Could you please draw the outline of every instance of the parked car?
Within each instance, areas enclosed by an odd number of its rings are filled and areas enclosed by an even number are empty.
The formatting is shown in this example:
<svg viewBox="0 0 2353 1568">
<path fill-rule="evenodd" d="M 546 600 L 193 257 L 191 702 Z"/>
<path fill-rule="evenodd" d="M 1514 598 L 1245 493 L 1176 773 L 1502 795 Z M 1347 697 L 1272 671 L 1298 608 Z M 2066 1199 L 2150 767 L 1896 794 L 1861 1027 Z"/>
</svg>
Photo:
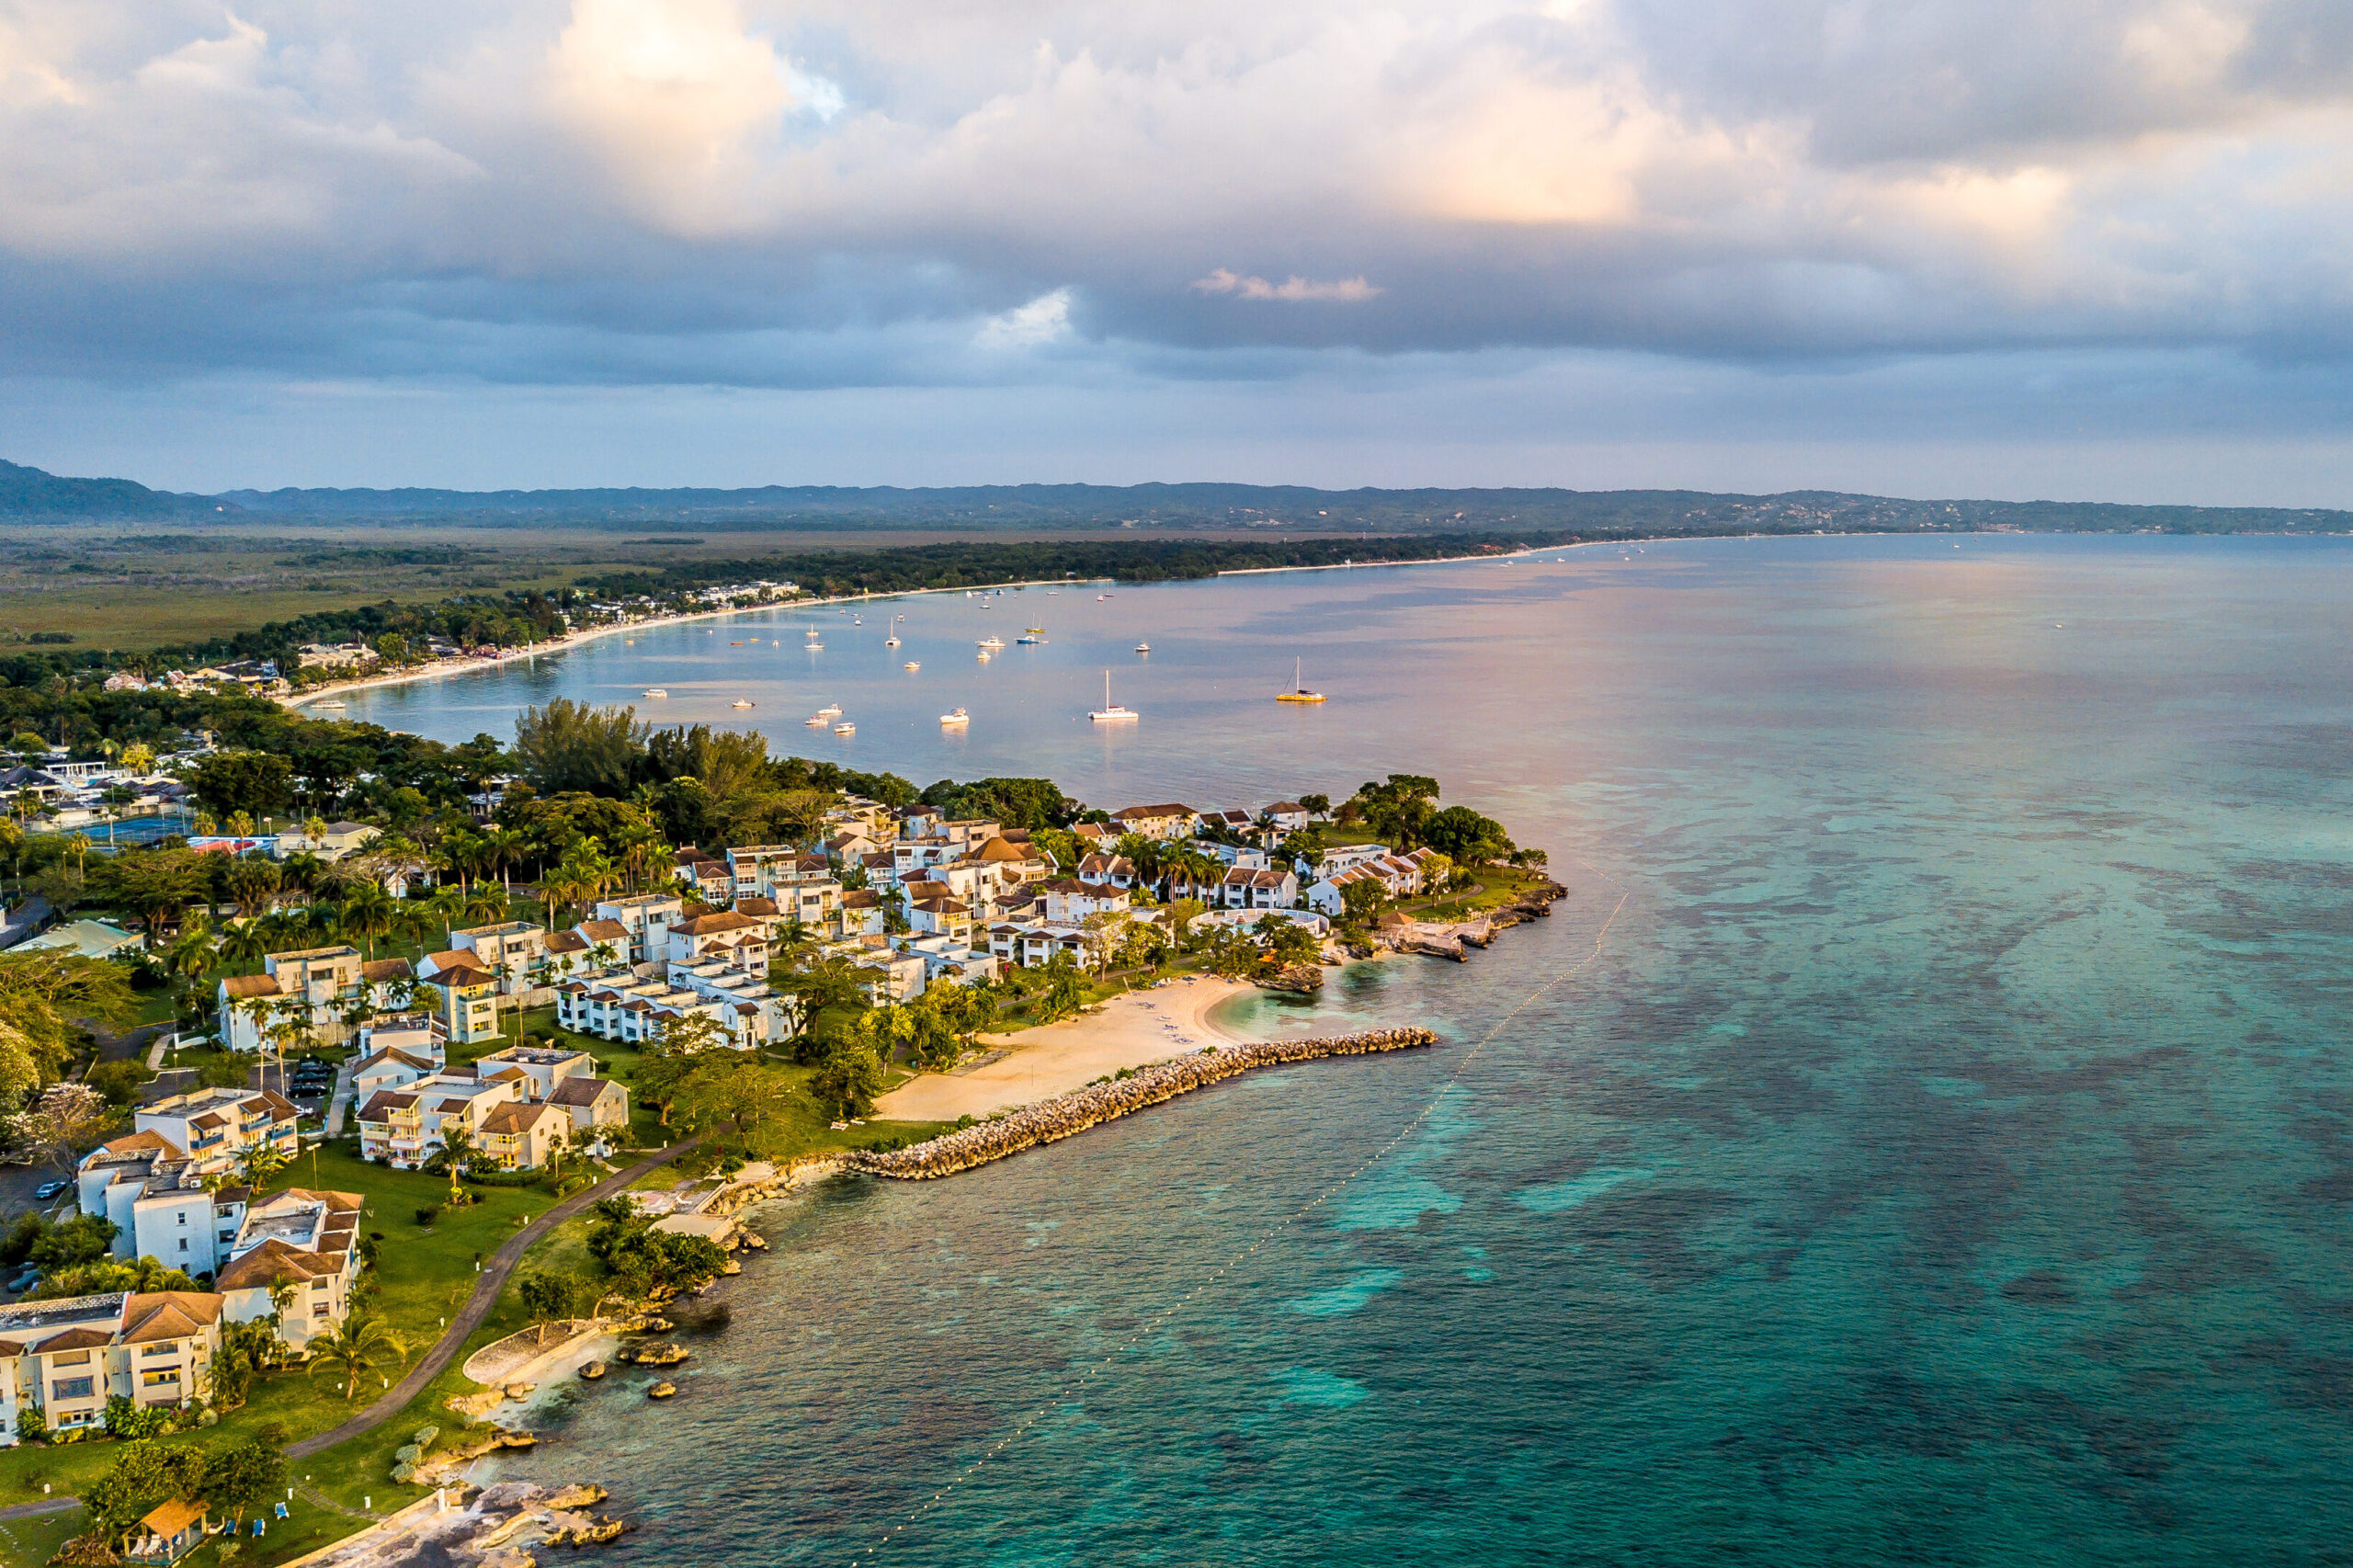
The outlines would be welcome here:
<svg viewBox="0 0 2353 1568">
<path fill-rule="evenodd" d="M 71 1189 L 72 1182 L 61 1179 L 47 1182 L 36 1188 L 34 1196 L 37 1200 L 46 1201 L 62 1195 Z"/>
</svg>

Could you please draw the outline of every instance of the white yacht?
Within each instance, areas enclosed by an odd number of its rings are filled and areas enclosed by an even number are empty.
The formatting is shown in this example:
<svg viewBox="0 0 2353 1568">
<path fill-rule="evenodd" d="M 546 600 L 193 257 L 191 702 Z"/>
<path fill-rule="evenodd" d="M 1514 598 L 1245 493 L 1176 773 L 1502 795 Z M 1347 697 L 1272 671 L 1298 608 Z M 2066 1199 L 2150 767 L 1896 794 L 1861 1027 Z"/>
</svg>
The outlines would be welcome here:
<svg viewBox="0 0 2353 1568">
<path fill-rule="evenodd" d="M 347 705 L 345 701 L 338 699 L 330 699 L 308 705 L 313 710 L 322 711 L 330 710 L 340 711 L 347 709 Z"/>
<path fill-rule="evenodd" d="M 844 710 L 838 703 L 830 703 L 817 710 L 820 716 L 830 718 L 840 715 Z"/>
<path fill-rule="evenodd" d="M 855 733 L 855 726 L 853 722 L 845 722 L 834 726 L 834 733 L 837 735 L 849 735 Z"/>
<path fill-rule="evenodd" d="M 960 707 L 951 712 L 941 716 L 939 722 L 944 726 L 963 726 L 969 724 L 969 716 L 965 709 Z"/>
<path fill-rule="evenodd" d="M 1105 673 L 1105 708 L 1090 711 L 1090 721 L 1097 722 L 1133 722 L 1140 719 L 1139 712 L 1110 701 L 1110 672 L 1107 669 Z"/>
<path fill-rule="evenodd" d="M 823 728 L 828 726 L 829 721 L 827 716 L 822 714 L 812 717 L 804 722 L 806 727 Z"/>
<path fill-rule="evenodd" d="M 653 687 L 644 689 L 642 694 L 644 698 L 653 699 L 665 699 L 669 695 L 665 687 Z"/>
<path fill-rule="evenodd" d="M 895 648 L 901 645 L 901 640 L 895 634 L 886 639 L 885 646 L 889 648 Z"/>
<path fill-rule="evenodd" d="M 977 646 L 992 651 L 1000 650 L 1006 646 L 1002 639 L 993 636 L 978 641 Z"/>
<path fill-rule="evenodd" d="M 1148 654 L 1153 651 L 1148 642 L 1140 642 L 1135 647 L 1134 652 L 1140 654 Z"/>
<path fill-rule="evenodd" d="M 752 700 L 744 699 L 737 699 L 730 705 L 733 708 L 739 710 L 752 709 L 755 705 Z"/>
<path fill-rule="evenodd" d="M 908 661 L 903 665 L 903 670 L 913 673 L 920 669 L 920 664 L 916 661 Z"/>
</svg>

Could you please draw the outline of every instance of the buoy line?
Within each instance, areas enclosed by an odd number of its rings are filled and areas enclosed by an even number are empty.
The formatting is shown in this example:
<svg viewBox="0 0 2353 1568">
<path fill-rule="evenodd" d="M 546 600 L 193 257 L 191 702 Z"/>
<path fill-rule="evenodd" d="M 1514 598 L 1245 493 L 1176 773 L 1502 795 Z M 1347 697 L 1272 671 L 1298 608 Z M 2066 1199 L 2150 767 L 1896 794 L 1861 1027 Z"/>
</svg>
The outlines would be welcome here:
<svg viewBox="0 0 2353 1568">
<path fill-rule="evenodd" d="M 1086 1372 L 1029 1412 L 1013 1428 L 960 1471 L 931 1497 L 919 1504 L 870 1547 L 848 1562 L 853 1568 L 880 1554 L 895 1538 L 935 1508 L 1050 1413 L 1082 1392 L 1113 1363 L 1150 1337 L 1198 1297 L 1312 1212 L 1324 1205 L 1417 1130 L 1458 1084 L 1484 1047 L 1529 1006 L 1599 958 L 1608 932 L 1632 892 L 1616 879 L 1597 871 L 1604 880 L 1621 888 L 1620 896 L 1596 933 L 1592 950 L 1529 991 L 1470 1047 L 1451 1074 L 1391 1139 L 1338 1180 L 1270 1228 L 1134 1331 L 1129 1337 L 1097 1358 Z"/>
</svg>

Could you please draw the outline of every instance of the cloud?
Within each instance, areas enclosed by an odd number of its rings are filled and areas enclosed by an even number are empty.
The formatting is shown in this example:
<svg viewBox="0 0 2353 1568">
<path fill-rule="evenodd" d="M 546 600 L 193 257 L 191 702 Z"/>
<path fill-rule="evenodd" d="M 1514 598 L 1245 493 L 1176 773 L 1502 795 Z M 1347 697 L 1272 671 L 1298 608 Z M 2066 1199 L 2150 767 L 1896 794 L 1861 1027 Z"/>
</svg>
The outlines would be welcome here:
<svg viewBox="0 0 2353 1568">
<path fill-rule="evenodd" d="M 2353 10 L 2313 0 L 1399 0 L 1373 8 L 1328 0 L 1058 0 L 1051 7 L 892 0 L 412 0 L 394 7 L 204 0 L 7 0 L 0 35 L 0 366 L 127 383 L 255 374 L 361 381 L 454 375 L 503 385 L 954 386 L 1051 374 L 1279 381 L 1308 366 L 1491 365 L 1491 356 L 1608 353 L 1799 369 L 1992 355 L 2105 355 L 2124 380 L 2150 349 L 2244 356 L 2250 365 L 2342 364 L 2353 348 Z"/>
<path fill-rule="evenodd" d="M 985 321 L 973 339 L 976 346 L 984 349 L 1015 349 L 1034 347 L 1066 337 L 1070 333 L 1071 291 L 1062 288 Z"/>
<path fill-rule="evenodd" d="M 1331 281 L 1313 281 L 1293 274 L 1278 285 L 1261 277 L 1241 275 L 1222 266 L 1188 286 L 1203 293 L 1231 295 L 1243 300 L 1299 301 L 1316 301 L 1359 302 L 1372 299 L 1384 291 L 1360 276 Z"/>
</svg>

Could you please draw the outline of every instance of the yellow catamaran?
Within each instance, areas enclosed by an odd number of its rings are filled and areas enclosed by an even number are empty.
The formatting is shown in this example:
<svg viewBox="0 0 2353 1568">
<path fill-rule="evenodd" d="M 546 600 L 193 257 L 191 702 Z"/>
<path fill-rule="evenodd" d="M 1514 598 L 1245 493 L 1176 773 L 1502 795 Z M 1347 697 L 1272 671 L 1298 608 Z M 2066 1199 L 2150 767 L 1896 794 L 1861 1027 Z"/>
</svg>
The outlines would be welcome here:
<svg viewBox="0 0 2353 1568">
<path fill-rule="evenodd" d="M 1301 678 L 1301 662 L 1295 658 L 1294 685 L 1292 689 L 1279 694 L 1277 699 L 1281 702 L 1307 704 L 1321 703 L 1326 700 L 1324 694 L 1305 688 Z"/>
</svg>

